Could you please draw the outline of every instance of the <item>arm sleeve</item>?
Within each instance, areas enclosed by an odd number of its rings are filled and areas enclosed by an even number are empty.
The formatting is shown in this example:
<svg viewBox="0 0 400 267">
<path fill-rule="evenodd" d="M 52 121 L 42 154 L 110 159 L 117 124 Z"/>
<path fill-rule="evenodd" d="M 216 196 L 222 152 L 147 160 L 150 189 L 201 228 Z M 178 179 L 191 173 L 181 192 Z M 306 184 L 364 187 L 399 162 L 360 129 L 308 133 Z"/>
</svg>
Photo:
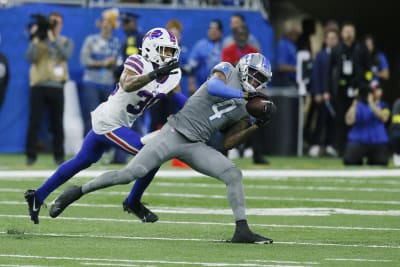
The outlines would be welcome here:
<svg viewBox="0 0 400 267">
<path fill-rule="evenodd" d="M 172 98 L 176 106 L 177 110 L 179 110 L 183 107 L 186 102 L 188 98 L 181 92 L 176 92 L 173 94 L 173 98 Z"/>
<path fill-rule="evenodd" d="M 83 66 L 84 65 L 86 67 L 90 66 L 94 64 L 94 60 L 91 57 L 91 46 L 92 40 L 91 36 L 88 36 L 85 40 L 80 53 L 80 60 Z"/>
<path fill-rule="evenodd" d="M 26 59 L 31 62 L 35 62 L 37 60 L 38 56 L 38 45 L 31 42 L 29 45 L 28 49 L 26 53 Z"/>
<path fill-rule="evenodd" d="M 225 98 L 243 98 L 243 92 L 239 90 L 230 87 L 225 84 L 220 78 L 214 77 L 208 81 L 208 92 L 210 95 Z"/>
<path fill-rule="evenodd" d="M 73 44 L 72 40 L 66 38 L 64 39 L 57 39 L 56 42 L 53 43 L 54 47 L 58 50 L 63 60 L 67 60 L 71 57 L 73 50 Z"/>
</svg>

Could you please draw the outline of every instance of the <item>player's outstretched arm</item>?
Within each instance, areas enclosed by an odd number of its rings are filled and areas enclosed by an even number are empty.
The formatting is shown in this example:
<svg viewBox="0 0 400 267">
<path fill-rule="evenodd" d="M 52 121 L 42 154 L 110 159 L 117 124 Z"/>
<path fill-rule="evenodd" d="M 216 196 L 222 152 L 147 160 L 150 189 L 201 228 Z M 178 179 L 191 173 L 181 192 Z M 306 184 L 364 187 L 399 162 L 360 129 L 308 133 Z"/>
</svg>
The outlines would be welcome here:
<svg viewBox="0 0 400 267">
<path fill-rule="evenodd" d="M 139 74 L 131 70 L 124 68 L 120 78 L 120 83 L 122 87 L 125 91 L 130 92 L 135 91 L 140 89 L 147 84 L 155 79 L 159 79 L 174 73 L 174 70 L 179 67 L 179 63 L 175 60 L 172 60 L 162 65 L 157 69 L 151 72 L 144 74 L 139 75 Z"/>
</svg>

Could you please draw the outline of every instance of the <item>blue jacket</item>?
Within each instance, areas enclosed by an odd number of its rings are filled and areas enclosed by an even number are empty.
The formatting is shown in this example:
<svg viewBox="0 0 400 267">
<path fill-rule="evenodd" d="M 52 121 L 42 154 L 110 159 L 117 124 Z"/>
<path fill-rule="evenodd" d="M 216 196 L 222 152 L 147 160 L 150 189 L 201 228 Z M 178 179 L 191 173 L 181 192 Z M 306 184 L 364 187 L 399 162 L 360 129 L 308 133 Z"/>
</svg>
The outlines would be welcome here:
<svg viewBox="0 0 400 267">
<path fill-rule="evenodd" d="M 317 54 L 313 64 L 312 74 L 311 91 L 312 95 L 318 95 L 330 91 L 329 85 L 330 85 L 329 81 L 330 77 L 329 72 L 329 66 L 330 54 L 329 54 L 327 49 L 323 47 Z"/>
<path fill-rule="evenodd" d="M 385 144 L 389 142 L 388 135 L 384 123 L 380 120 L 377 117 L 371 109 L 368 103 L 358 102 L 356 109 L 356 117 L 355 122 L 348 135 L 348 140 L 349 142 L 365 144 Z M 383 109 L 388 109 L 387 104 L 379 100 L 378 106 Z"/>
</svg>

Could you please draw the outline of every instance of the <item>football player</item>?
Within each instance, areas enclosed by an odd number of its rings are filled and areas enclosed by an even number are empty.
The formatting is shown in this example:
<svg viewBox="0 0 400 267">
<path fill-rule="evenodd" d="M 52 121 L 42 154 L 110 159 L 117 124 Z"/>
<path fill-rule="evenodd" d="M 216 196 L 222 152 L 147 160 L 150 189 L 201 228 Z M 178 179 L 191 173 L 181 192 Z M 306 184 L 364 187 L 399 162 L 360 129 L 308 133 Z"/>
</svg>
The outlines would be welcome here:
<svg viewBox="0 0 400 267">
<path fill-rule="evenodd" d="M 107 172 L 80 186 L 73 185 L 67 188 L 55 201 L 51 208 L 61 211 L 85 194 L 103 188 L 119 184 L 126 184 L 138 177 L 143 177 L 163 163 L 175 157 L 181 160 L 196 170 L 208 176 L 217 178 L 227 185 L 227 197 L 234 214 L 236 226 L 231 243 L 273 243 L 272 239 L 253 233 L 247 223 L 245 211 L 245 198 L 242 179 L 242 172 L 224 155 L 213 148 L 205 144 L 212 134 L 217 130 L 227 131 L 224 146 L 228 149 L 246 140 L 262 124 L 268 121 L 276 111 L 275 105 L 270 101 L 266 101 L 264 109 L 264 115 L 252 124 L 248 121 L 249 115 L 246 109 L 246 101 L 258 96 L 265 96 L 259 91 L 265 88 L 272 75 L 269 61 L 262 55 L 258 53 L 243 56 L 235 68 L 230 63 L 222 62 L 216 65 L 212 70 L 211 76 L 196 92 L 179 112 L 169 117 L 167 122 L 160 131 L 157 137 L 153 139 L 121 170 Z"/>
<path fill-rule="evenodd" d="M 134 155 L 143 147 L 144 141 L 139 134 L 132 130 L 131 126 L 138 117 L 142 115 L 143 111 L 170 92 L 175 93 L 178 107 L 182 107 L 187 98 L 182 93 L 172 91 L 180 83 L 181 75 L 178 62 L 180 50 L 177 39 L 174 34 L 163 28 L 153 28 L 144 36 L 142 46 L 142 55 L 132 55 L 127 58 L 124 64 L 124 69 L 114 91 L 110 95 L 107 101 L 99 105 L 91 114 L 93 127 L 84 140 L 82 147 L 75 157 L 61 165 L 37 190 L 28 189 L 25 193 L 25 198 L 27 202 L 31 219 L 37 225 L 39 221 L 38 215 L 42 204 L 50 194 L 80 171 L 87 168 L 100 159 L 102 155 L 110 146 L 122 148 L 129 153 Z M 148 211 L 139 201 L 135 207 L 130 208 L 143 213 L 152 220 L 157 220 L 157 216 Z M 147 173 L 147 179 L 140 180 L 141 184 L 150 182 L 157 170 Z"/>
</svg>

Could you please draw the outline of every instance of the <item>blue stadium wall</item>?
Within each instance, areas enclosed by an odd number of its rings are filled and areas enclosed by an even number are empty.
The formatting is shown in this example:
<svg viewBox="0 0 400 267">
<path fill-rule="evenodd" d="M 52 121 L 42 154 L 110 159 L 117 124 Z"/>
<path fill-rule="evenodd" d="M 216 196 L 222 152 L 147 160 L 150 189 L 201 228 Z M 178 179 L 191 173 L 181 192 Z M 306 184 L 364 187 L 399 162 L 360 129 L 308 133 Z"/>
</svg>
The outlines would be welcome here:
<svg viewBox="0 0 400 267">
<path fill-rule="evenodd" d="M 28 78 L 29 64 L 25 58 L 25 53 L 29 43 L 26 26 L 30 21 L 30 15 L 36 13 L 47 14 L 52 11 L 61 12 L 64 16 L 64 26 L 62 34 L 72 38 L 74 42 L 74 51 L 73 56 L 69 63 L 71 78 L 79 84 L 82 74 L 82 67 L 79 60 L 79 53 L 85 37 L 90 34 L 99 32 L 94 23 L 104 9 L 44 4 L 27 4 L 22 6 L 0 9 L 0 32 L 1 38 L 0 51 L 4 53 L 8 59 L 10 66 L 10 79 L 4 103 L 0 108 L 0 153 L 20 153 L 24 150 L 29 111 L 29 82 Z M 151 28 L 165 25 L 168 20 L 174 18 L 181 20 L 184 26 L 183 35 L 183 43 L 190 49 L 196 41 L 206 36 L 209 21 L 217 17 L 223 22 L 224 34 L 229 34 L 229 18 L 236 11 L 226 10 L 191 10 L 122 8 L 121 11 L 130 11 L 140 15 L 138 22 L 140 29 L 145 32 Z M 259 12 L 253 11 L 242 11 L 251 32 L 260 40 L 262 52 L 269 58 L 273 57 L 274 35 L 273 30 L 269 22 L 265 20 Z M 123 31 L 119 28 L 116 33 L 118 37 L 124 38 Z"/>
</svg>

